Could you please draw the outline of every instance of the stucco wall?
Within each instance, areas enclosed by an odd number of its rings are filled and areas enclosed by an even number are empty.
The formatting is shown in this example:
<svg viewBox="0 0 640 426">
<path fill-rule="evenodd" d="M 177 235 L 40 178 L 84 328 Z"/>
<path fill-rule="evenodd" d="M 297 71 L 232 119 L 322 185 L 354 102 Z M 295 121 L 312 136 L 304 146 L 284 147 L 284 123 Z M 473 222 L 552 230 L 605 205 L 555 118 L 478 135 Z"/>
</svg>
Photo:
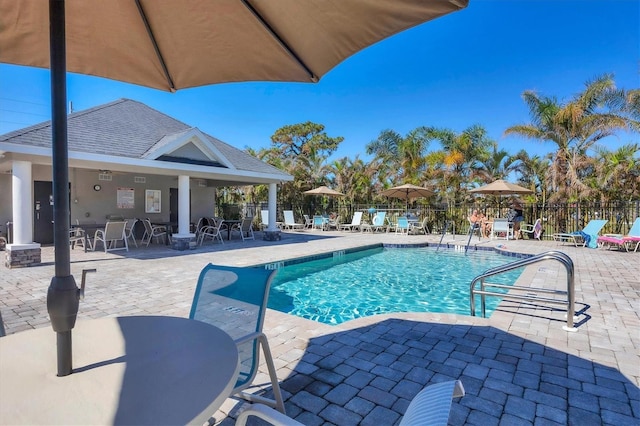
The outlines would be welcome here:
<svg viewBox="0 0 640 426">
<path fill-rule="evenodd" d="M 71 220 L 74 224 L 77 219 L 81 221 L 93 221 L 104 224 L 109 216 L 116 215 L 126 218 L 141 218 L 150 217 L 153 221 L 164 222 L 170 220 L 170 188 L 178 188 L 177 176 L 163 176 L 140 174 L 131 174 L 111 173 L 112 181 L 99 180 L 99 174 L 98 170 L 71 169 L 69 173 L 70 185 L 70 198 Z M 191 188 L 191 222 L 196 222 L 199 217 L 203 216 L 210 217 L 214 215 L 215 207 L 215 187 L 201 187 L 198 180 L 192 180 L 190 184 Z M 6 234 L 6 222 L 12 221 L 11 190 L 12 178 L 11 174 L 1 174 L 0 180 L 0 233 Z M 157 213 L 145 213 L 145 189 L 161 190 L 161 211 Z M 134 192 L 134 209 L 117 208 L 117 194 L 118 188 L 132 188 Z M 52 181 L 52 172 L 49 166 L 32 165 L 32 177 L 34 181 Z M 138 183 L 134 181 L 135 176 L 146 178 L 146 183 Z M 93 190 L 96 183 L 102 187 L 100 191 Z"/>
</svg>

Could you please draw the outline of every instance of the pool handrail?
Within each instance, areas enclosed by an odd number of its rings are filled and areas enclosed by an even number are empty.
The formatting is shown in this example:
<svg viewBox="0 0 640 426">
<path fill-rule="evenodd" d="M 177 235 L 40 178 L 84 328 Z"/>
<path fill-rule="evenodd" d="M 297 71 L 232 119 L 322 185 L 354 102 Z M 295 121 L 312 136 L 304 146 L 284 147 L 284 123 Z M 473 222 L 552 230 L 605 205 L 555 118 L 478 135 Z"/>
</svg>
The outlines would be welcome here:
<svg viewBox="0 0 640 426">
<path fill-rule="evenodd" d="M 503 299 L 526 300 L 536 301 L 555 304 L 567 305 L 567 324 L 562 329 L 573 332 L 577 331 L 574 326 L 575 304 L 575 278 L 573 262 L 570 257 L 563 252 L 552 250 L 489 269 L 474 278 L 470 285 L 470 304 L 471 316 L 475 316 L 475 294 L 481 295 L 481 304 L 482 316 L 486 318 L 486 313 L 485 296 L 492 296 L 502 297 Z M 556 260 L 563 264 L 567 273 L 567 291 L 553 290 L 534 287 L 511 286 L 487 283 L 484 282 L 485 278 L 503 273 L 544 260 Z M 513 290 L 529 291 L 534 290 L 538 292 L 566 295 L 568 300 L 564 301 L 536 296 L 526 296 L 511 294 L 498 293 L 485 290 L 486 286 L 494 288 L 501 288 Z M 481 285 L 481 290 L 476 290 L 476 286 L 479 281 Z"/>
</svg>

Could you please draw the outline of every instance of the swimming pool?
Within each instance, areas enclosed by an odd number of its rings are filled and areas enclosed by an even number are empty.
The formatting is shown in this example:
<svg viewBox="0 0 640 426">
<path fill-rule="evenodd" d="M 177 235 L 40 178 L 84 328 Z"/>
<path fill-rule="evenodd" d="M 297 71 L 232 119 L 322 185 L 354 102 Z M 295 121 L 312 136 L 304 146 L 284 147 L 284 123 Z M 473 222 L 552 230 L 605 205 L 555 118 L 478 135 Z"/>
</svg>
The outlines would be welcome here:
<svg viewBox="0 0 640 426">
<path fill-rule="evenodd" d="M 469 297 L 469 286 L 473 278 L 489 268 L 511 262 L 515 259 L 490 251 L 471 251 L 467 252 L 427 248 L 378 248 L 358 251 L 344 254 L 340 252 L 331 257 L 303 262 L 279 267 L 279 271 L 272 284 L 268 304 L 269 308 L 327 324 L 338 324 L 352 319 L 385 313 L 406 312 L 424 312 L 470 314 Z M 494 277 L 491 282 L 513 285 L 522 270 L 515 270 L 503 275 Z M 498 298 L 487 298 L 487 317 L 491 314 L 500 301 Z"/>
</svg>

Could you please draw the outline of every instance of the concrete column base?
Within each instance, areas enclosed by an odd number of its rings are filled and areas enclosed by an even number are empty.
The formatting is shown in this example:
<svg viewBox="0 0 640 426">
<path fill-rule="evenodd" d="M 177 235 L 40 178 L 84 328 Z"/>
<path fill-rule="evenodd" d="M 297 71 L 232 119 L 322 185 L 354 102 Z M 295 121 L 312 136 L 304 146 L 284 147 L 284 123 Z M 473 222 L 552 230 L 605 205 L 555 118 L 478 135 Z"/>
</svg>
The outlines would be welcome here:
<svg viewBox="0 0 640 426">
<path fill-rule="evenodd" d="M 6 257 L 5 266 L 10 269 L 12 268 L 33 266 L 41 264 L 41 248 L 40 244 L 35 243 L 33 244 L 8 244 L 6 247 Z"/>
<path fill-rule="evenodd" d="M 281 239 L 281 231 L 279 230 L 272 231 L 267 230 L 263 231 L 263 240 L 268 241 L 280 241 Z"/>
<path fill-rule="evenodd" d="M 195 236 L 191 237 L 192 236 L 181 237 L 174 235 L 171 242 L 171 249 L 182 251 L 195 249 L 197 245 L 196 241 Z"/>
</svg>

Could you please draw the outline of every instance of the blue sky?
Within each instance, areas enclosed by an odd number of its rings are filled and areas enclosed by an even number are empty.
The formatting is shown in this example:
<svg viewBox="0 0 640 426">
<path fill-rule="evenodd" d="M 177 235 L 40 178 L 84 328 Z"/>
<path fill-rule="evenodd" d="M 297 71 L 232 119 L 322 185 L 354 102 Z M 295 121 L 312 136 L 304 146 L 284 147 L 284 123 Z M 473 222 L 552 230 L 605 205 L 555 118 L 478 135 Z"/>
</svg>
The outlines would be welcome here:
<svg viewBox="0 0 640 426">
<path fill-rule="evenodd" d="M 404 134 L 419 126 L 445 127 L 459 132 L 474 124 L 483 125 L 502 148 L 513 154 L 523 148 L 534 154 L 545 154 L 554 146 L 502 135 L 504 128 L 529 121 L 528 111 L 521 97 L 522 91 L 529 90 L 566 100 L 583 89 L 585 82 L 605 73 L 612 73 L 618 87 L 627 89 L 640 88 L 640 0 L 471 0 L 468 8 L 396 35 L 356 54 L 333 69 L 316 84 L 292 83 L 232 83 L 183 90 L 173 94 L 95 77 L 68 74 L 68 98 L 76 112 L 124 97 L 140 101 L 239 148 L 251 147 L 257 149 L 270 146 L 270 136 L 281 126 L 311 121 L 325 125 L 328 135 L 345 137 L 335 157 L 364 155 L 365 145 L 386 128 Z M 0 65 L 0 134 L 50 119 L 49 71 L 8 65 Z M 638 136 L 622 134 L 620 138 L 606 140 L 609 149 L 638 140 Z"/>
</svg>

